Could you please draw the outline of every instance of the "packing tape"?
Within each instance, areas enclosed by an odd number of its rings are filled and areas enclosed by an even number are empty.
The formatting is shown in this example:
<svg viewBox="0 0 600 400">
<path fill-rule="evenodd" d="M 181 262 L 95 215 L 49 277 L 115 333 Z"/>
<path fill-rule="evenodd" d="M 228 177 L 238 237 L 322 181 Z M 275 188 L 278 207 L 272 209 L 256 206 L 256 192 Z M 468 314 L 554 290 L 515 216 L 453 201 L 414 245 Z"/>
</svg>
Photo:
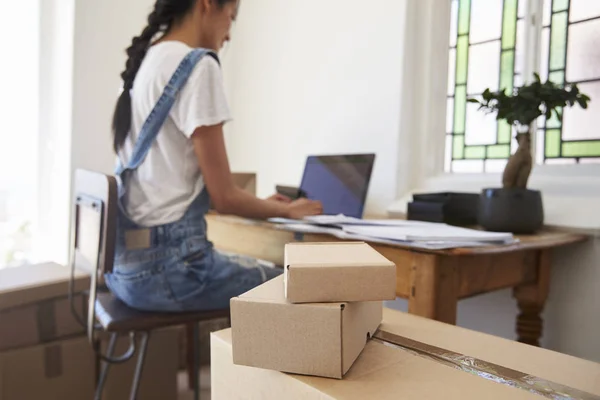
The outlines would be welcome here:
<svg viewBox="0 0 600 400">
<path fill-rule="evenodd" d="M 50 341 L 56 338 L 57 334 L 56 320 L 55 301 L 46 301 L 38 305 L 36 318 L 40 341 L 43 343 Z"/>
<path fill-rule="evenodd" d="M 60 344 L 46 346 L 44 350 L 44 355 L 45 375 L 47 379 L 57 378 L 61 376 L 63 372 L 62 353 L 62 349 Z"/>
<path fill-rule="evenodd" d="M 372 339 L 385 345 L 402 349 L 411 353 L 495 382 L 527 391 L 553 400 L 600 400 L 600 396 L 595 395 L 576 389 L 495 364 L 409 339 L 380 330 L 375 333 Z"/>
</svg>

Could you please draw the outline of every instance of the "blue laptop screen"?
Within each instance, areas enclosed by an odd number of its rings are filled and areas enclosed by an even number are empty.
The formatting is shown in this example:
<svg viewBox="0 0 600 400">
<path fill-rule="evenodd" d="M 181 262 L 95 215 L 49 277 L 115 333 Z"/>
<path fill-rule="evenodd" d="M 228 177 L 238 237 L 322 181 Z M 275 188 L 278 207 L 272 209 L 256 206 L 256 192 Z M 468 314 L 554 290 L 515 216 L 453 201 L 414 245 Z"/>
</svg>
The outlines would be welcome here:
<svg viewBox="0 0 600 400">
<path fill-rule="evenodd" d="M 308 198 L 321 201 L 324 209 L 324 214 L 330 215 L 343 214 L 351 217 L 362 218 L 364 206 L 375 158 L 374 154 L 361 155 L 321 156 L 308 157 L 301 185 L 301 189 L 305 191 Z"/>
</svg>

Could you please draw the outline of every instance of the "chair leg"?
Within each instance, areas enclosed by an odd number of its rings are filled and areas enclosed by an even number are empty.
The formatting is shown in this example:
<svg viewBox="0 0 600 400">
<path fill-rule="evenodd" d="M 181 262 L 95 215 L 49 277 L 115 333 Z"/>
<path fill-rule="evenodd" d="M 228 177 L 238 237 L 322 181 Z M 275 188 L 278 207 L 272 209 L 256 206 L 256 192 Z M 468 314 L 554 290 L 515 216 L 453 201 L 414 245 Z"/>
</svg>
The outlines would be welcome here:
<svg viewBox="0 0 600 400">
<path fill-rule="evenodd" d="M 186 324 L 186 362 L 188 378 L 188 386 L 189 390 L 194 390 L 194 356 L 195 352 L 194 341 L 194 324 Z"/>
<path fill-rule="evenodd" d="M 200 396 L 200 354 L 199 331 L 199 324 L 195 323 L 193 326 L 194 352 L 194 400 L 199 400 Z"/>
<path fill-rule="evenodd" d="M 141 340 L 137 362 L 133 381 L 131 389 L 130 400 L 136 400 L 139 388 L 141 378 L 143 370 L 145 358 L 147 350 L 148 342 L 150 334 L 149 332 L 143 332 L 141 335 Z"/>
<path fill-rule="evenodd" d="M 101 400 L 102 398 L 103 389 L 105 384 L 108 373 L 109 367 L 110 367 L 110 363 L 106 361 L 102 361 L 102 365 L 100 374 L 99 379 L 97 383 L 96 391 L 94 399 L 97 400 Z M 113 333 L 110 339 L 107 350 L 106 357 L 109 358 L 113 356 L 114 350 L 118 337 L 118 333 Z"/>
</svg>

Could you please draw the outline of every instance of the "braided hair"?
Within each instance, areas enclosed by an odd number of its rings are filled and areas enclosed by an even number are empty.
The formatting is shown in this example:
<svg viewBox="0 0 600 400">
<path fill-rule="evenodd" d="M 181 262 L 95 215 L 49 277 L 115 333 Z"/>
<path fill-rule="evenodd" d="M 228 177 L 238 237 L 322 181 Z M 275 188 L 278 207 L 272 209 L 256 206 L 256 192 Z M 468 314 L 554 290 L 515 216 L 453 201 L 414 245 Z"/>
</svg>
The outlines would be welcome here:
<svg viewBox="0 0 600 400">
<path fill-rule="evenodd" d="M 116 153 L 122 147 L 129 133 L 132 120 L 132 108 L 130 91 L 133 87 L 134 81 L 154 37 L 161 32 L 168 32 L 174 24 L 182 20 L 193 8 L 197 0 L 156 0 L 153 11 L 148 16 L 147 25 L 139 36 L 134 37 L 130 46 L 126 51 L 128 57 L 125 70 L 121 75 L 123 82 L 123 90 L 117 102 L 113 118 L 112 127 L 114 137 L 113 146 Z M 219 7 L 232 0 L 214 0 Z"/>
</svg>

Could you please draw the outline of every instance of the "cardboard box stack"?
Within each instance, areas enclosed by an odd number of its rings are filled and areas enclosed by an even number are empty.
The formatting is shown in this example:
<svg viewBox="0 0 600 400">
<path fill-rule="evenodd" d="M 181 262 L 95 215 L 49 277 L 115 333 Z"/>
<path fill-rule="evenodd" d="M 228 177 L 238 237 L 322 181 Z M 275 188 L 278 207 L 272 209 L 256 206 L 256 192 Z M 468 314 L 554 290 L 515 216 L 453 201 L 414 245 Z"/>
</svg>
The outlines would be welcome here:
<svg viewBox="0 0 600 400">
<path fill-rule="evenodd" d="M 286 246 L 285 276 L 269 282 L 231 301 L 232 328 L 213 333 L 211 337 L 211 387 L 213 400 L 281 399 L 296 400 L 429 399 L 600 399 L 600 364 L 404 313 L 382 308 L 381 299 L 392 297 L 388 286 L 395 285 L 395 278 L 390 269 L 393 265 L 364 244 L 295 244 Z"/>
<path fill-rule="evenodd" d="M 383 300 L 395 300 L 396 266 L 365 243 L 312 243 L 308 244 L 288 244 L 285 249 L 285 274 L 231 300 L 231 311 L 233 358 L 235 364 L 300 374 L 341 379 L 350 368 L 364 348 L 368 340 L 377 330 L 382 320 Z"/>
<path fill-rule="evenodd" d="M 92 399 L 96 383 L 98 360 L 85 334 L 85 328 L 72 316 L 68 293 L 70 269 L 61 265 L 51 263 L 0 270 L 0 400 L 42 399 Z M 140 390 L 140 397 L 146 399 L 158 399 L 177 398 L 177 329 L 168 329 L 155 332 L 151 335 Z M 123 364 L 111 366 L 106 384 L 103 398 L 113 400 L 128 399 L 137 357 Z M 90 286 L 89 274 L 77 271 L 74 278 L 75 307 L 79 315 L 84 315 L 87 306 L 85 292 Z M 118 343 L 118 354 L 122 354 L 127 347 L 128 339 L 123 337 Z M 107 338 L 101 345 L 106 348 Z"/>
</svg>

